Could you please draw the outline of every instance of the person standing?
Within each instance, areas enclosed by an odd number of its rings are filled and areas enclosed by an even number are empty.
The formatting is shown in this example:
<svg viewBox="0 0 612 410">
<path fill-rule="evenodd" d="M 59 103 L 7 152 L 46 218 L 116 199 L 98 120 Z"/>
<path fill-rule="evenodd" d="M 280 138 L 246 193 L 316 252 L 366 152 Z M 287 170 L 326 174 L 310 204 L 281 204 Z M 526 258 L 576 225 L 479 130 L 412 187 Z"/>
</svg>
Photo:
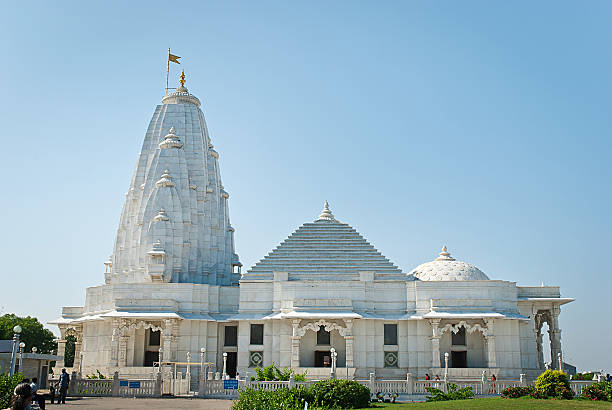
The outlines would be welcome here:
<svg viewBox="0 0 612 410">
<path fill-rule="evenodd" d="M 58 404 L 65 404 L 68 387 L 70 382 L 70 378 L 67 372 L 66 373 L 66 369 L 62 369 L 62 373 L 59 380 L 60 394 L 58 400 Z"/>
</svg>

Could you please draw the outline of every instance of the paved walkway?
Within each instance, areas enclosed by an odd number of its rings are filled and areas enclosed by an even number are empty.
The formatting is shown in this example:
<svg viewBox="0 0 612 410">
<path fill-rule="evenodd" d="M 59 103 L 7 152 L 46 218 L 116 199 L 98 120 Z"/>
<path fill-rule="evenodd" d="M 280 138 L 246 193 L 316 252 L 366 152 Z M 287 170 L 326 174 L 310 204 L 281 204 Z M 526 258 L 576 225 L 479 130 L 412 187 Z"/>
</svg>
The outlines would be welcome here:
<svg viewBox="0 0 612 410">
<path fill-rule="evenodd" d="M 75 408 L 75 410 L 95 409 L 106 410 L 133 410 L 170 409 L 177 410 L 186 409 L 229 410 L 233 402 L 229 400 L 203 399 L 175 398 L 158 398 L 154 399 L 142 398 L 114 398 L 110 397 L 96 398 L 92 397 L 74 398 L 69 397 L 64 405 L 51 404 L 47 401 L 47 409 Z"/>
</svg>

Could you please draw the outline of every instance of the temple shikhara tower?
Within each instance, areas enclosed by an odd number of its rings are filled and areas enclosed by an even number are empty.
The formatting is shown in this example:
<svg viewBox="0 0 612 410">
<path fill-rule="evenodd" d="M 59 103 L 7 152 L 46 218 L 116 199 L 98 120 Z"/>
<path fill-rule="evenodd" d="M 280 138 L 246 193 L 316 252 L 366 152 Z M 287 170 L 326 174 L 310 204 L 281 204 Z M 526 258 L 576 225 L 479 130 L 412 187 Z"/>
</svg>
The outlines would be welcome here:
<svg viewBox="0 0 612 410">
<path fill-rule="evenodd" d="M 456 379 L 478 379 L 484 374 L 505 378 L 534 377 L 546 366 L 544 351 L 549 350 L 552 368 L 558 368 L 562 358 L 559 316 L 562 305 L 574 299 L 562 298 L 558 286 L 518 286 L 515 282 L 493 279 L 473 265 L 456 259 L 444 245 L 439 255 L 407 272 L 396 266 L 339 216 L 335 216 L 326 201 L 318 217 L 311 218 L 255 265 L 243 273 L 234 242 L 234 231 L 229 218 L 229 195 L 221 181 L 219 154 L 214 148 L 198 98 L 188 91 L 182 74 L 179 88 L 163 97 L 151 118 L 122 210 L 113 251 L 105 266 L 104 283 L 87 289 L 85 306 L 63 308 L 61 318 L 53 322 L 61 329 L 58 354 L 63 355 L 68 335 L 76 337 L 73 370 L 88 374 L 98 370 L 108 375 L 118 371 L 122 377 L 150 377 L 157 362 L 211 361 L 213 372 L 245 375 L 256 367 L 272 364 L 305 372 L 311 378 L 329 377 L 333 357 L 338 377 L 368 379 L 371 372 L 381 379 L 405 379 L 407 373 L 420 378 L 426 374 L 441 376 L 448 360 L 448 374 Z M 549 343 L 542 342 L 547 327 Z M 196 377 L 200 370 L 196 365 L 191 371 Z"/>
</svg>

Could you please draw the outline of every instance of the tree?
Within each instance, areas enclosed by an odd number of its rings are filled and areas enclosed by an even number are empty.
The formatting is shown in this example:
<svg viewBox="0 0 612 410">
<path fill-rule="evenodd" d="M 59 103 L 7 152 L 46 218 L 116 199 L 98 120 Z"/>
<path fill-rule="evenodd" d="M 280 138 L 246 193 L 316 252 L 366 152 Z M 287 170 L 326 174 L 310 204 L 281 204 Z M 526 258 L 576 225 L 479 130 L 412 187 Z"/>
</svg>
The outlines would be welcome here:
<svg viewBox="0 0 612 410">
<path fill-rule="evenodd" d="M 39 353 L 52 353 L 57 347 L 54 334 L 49 330 L 44 328 L 42 324 L 36 318 L 28 316 L 26 317 L 19 317 L 14 314 L 6 314 L 0 317 L 0 340 L 7 340 L 12 339 L 14 334 L 13 330 L 14 326 L 19 325 L 22 329 L 20 336 L 20 340 L 27 344 L 23 352 L 30 352 L 32 347 L 37 347 Z"/>
<path fill-rule="evenodd" d="M 74 361 L 75 347 L 76 337 L 73 335 L 68 335 L 67 334 L 66 339 L 64 358 L 64 363 L 65 367 L 71 367 L 74 365 Z"/>
</svg>

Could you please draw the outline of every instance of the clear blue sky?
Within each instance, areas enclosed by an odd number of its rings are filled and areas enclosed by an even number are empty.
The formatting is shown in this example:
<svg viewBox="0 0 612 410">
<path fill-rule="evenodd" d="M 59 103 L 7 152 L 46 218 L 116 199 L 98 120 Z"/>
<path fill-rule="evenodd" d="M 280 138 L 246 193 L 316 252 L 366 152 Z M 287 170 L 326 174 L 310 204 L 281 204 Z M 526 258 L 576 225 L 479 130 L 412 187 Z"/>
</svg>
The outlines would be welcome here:
<svg viewBox="0 0 612 410">
<path fill-rule="evenodd" d="M 122 205 L 149 120 L 163 93 L 167 47 L 181 56 L 189 89 L 201 99 L 215 148 L 219 151 L 223 181 L 228 191 L 238 252 L 248 268 L 301 224 L 316 217 L 326 198 L 337 218 L 354 226 L 404 271 L 435 257 L 445 242 L 454 256 L 475 264 L 492 278 L 516 281 L 521 285 L 560 284 L 564 296 L 578 299 L 561 310 L 562 340 L 565 358 L 583 369 L 612 369 L 608 344 L 612 336 L 610 316 L 612 205 L 610 159 L 612 152 L 610 102 L 612 91 L 612 3 L 604 1 L 574 2 L 405 1 L 289 2 L 162 2 L 8 2 L 3 4 L 0 117 L 2 125 L 2 254 L 0 306 L 4 312 L 35 315 L 45 322 L 59 316 L 61 305 L 82 305 L 86 287 L 103 283 L 103 263 L 111 252 Z M 172 67 L 175 84 L 179 66 Z"/>
</svg>

